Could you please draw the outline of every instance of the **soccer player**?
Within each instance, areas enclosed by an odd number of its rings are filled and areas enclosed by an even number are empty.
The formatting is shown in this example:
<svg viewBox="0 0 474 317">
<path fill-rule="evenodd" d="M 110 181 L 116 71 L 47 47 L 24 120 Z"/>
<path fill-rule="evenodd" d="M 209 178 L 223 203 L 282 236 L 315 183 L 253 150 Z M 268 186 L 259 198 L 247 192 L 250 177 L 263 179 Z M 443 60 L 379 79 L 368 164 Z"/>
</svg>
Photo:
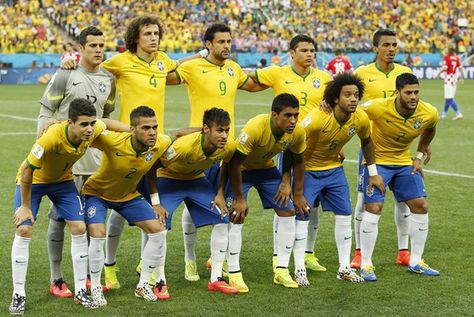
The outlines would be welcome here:
<svg viewBox="0 0 474 317">
<path fill-rule="evenodd" d="M 384 190 L 383 181 L 377 173 L 374 156 L 373 145 L 370 135 L 370 122 L 365 112 L 357 107 L 358 103 L 364 94 L 364 86 L 360 78 L 350 73 L 343 73 L 334 77 L 325 89 L 324 100 L 333 109 L 333 113 L 327 113 L 318 108 L 311 111 L 307 117 L 302 121 L 306 134 L 307 149 L 304 155 L 306 169 L 305 173 L 304 194 L 311 206 L 319 196 L 324 211 L 331 211 L 335 213 L 335 238 L 339 256 L 339 267 L 337 275 L 337 279 L 355 282 L 364 282 L 350 267 L 350 257 L 352 237 L 351 220 L 352 210 L 348 183 L 338 154 L 343 147 L 356 133 L 361 141 L 361 147 L 370 169 L 369 188 L 376 186 L 383 194 Z M 299 235 L 303 238 L 307 230 L 303 230 Z"/>
<path fill-rule="evenodd" d="M 96 109 L 98 118 L 107 117 L 114 110 L 115 100 L 115 86 L 114 77 L 100 66 L 105 52 L 105 39 L 103 33 L 98 29 L 92 26 L 82 30 L 79 36 L 79 44 L 82 57 L 76 69 L 70 70 L 59 69 L 47 87 L 40 102 L 41 106 L 38 121 L 38 135 L 40 136 L 50 123 L 59 120 L 67 120 L 70 102 L 77 98 L 89 99 Z M 50 293 L 57 297 L 72 297 L 72 293 L 68 288 L 62 276 L 61 268 L 65 221 L 59 218 L 53 205 L 50 210 L 47 241 L 51 275 L 50 280 Z M 74 181 L 79 191 L 87 177 L 96 171 L 100 163 L 101 157 L 100 151 L 93 148 L 88 148 L 84 156 L 73 166 Z"/>
<path fill-rule="evenodd" d="M 419 99 L 419 82 L 414 74 L 406 73 L 398 76 L 396 80 L 397 93 L 395 97 L 384 99 L 377 99 L 366 102 L 362 106 L 372 121 L 372 136 L 374 144 L 376 167 L 383 179 L 385 186 L 390 186 L 397 202 L 405 202 L 411 210 L 411 215 L 409 219 L 409 234 L 411 241 L 411 253 L 409 261 L 408 270 L 415 273 L 431 276 L 438 276 L 439 272 L 429 267 L 422 259 L 425 244 L 428 232 L 428 206 L 422 172 L 422 162 L 427 148 L 435 135 L 438 117 L 436 108 L 429 104 Z M 364 176 L 364 188 L 365 210 L 361 224 L 361 234 L 360 238 L 362 259 L 361 266 L 361 276 L 367 281 L 377 281 L 372 256 L 378 233 L 378 224 L 383 206 L 385 194 L 377 188 L 367 187 L 368 181 L 367 171 L 370 167 L 366 165 Z M 411 156 L 410 147 L 412 143 L 418 136 L 420 137 L 415 158 Z"/>
<path fill-rule="evenodd" d="M 315 48 L 315 44 L 313 39 L 306 35 L 297 35 L 290 40 L 289 51 L 292 60 L 291 65 L 281 66 L 271 66 L 251 72 L 249 75 L 261 84 L 273 88 L 274 94 L 276 96 L 282 93 L 287 93 L 292 94 L 298 98 L 300 107 L 299 110 L 299 118 L 305 118 L 308 113 L 319 105 L 323 99 L 324 89 L 325 85 L 331 80 L 331 76 L 327 72 L 314 68 Z M 296 226 L 297 238 L 294 245 L 295 265 L 302 273 L 305 267 L 314 271 L 326 271 L 326 268 L 320 264 L 314 252 L 316 238 L 319 227 L 319 213 L 317 207 L 311 209 L 309 222 L 296 219 Z M 275 239 L 274 244 L 273 263 L 275 268 L 277 253 Z M 275 235 L 279 217 L 275 214 L 273 225 Z M 298 235 L 307 229 L 307 234 L 302 234 L 308 238 L 306 239 Z M 282 166 L 281 155 L 279 158 L 279 165 Z M 298 252 L 301 248 L 305 253 Z"/>
<path fill-rule="evenodd" d="M 204 112 L 202 127 L 202 131 L 189 134 L 178 139 L 170 146 L 159 162 L 164 168 L 158 170 L 157 186 L 159 190 L 161 204 L 169 213 L 167 220 L 167 229 L 171 228 L 172 215 L 178 206 L 185 201 L 194 225 L 198 227 L 212 224 L 211 241 L 211 255 L 212 265 L 210 281 L 208 283 L 208 290 L 222 292 L 226 294 L 233 294 L 248 291 L 248 289 L 241 290 L 229 286 L 222 278 L 222 270 L 228 243 L 228 223 L 229 219 L 224 194 L 225 183 L 221 180 L 218 193 L 203 172 L 219 161 L 228 163 L 235 151 L 235 143 L 234 139 L 227 140 L 230 130 L 230 117 L 227 111 L 219 108 L 212 108 Z M 164 276 L 164 268 L 157 267 L 161 274 L 157 274 L 157 281 L 166 285 L 166 280 Z M 228 171 L 225 167 L 221 171 Z"/>
<path fill-rule="evenodd" d="M 74 302 L 88 308 L 97 308 L 96 304 L 86 293 L 86 283 L 88 259 L 86 229 L 84 221 L 84 211 L 82 207 L 80 197 L 73 180 L 72 169 L 73 164 L 83 156 L 93 140 L 97 138 L 106 128 L 104 123 L 96 120 L 96 110 L 90 101 L 83 99 L 75 99 L 70 104 L 68 114 L 68 120 L 50 127 L 35 143 L 27 158 L 22 164 L 17 174 L 14 204 L 14 222 L 16 229 L 12 247 L 12 263 L 13 297 L 9 310 L 11 314 L 19 315 L 24 313 L 26 300 L 25 285 L 29 256 L 29 248 L 33 231 L 33 225 L 36 219 L 42 197 L 47 195 L 55 206 L 59 217 L 65 220 L 71 232 L 71 251 L 73 266 L 75 290 Z"/>
<path fill-rule="evenodd" d="M 373 36 L 373 50 L 376 55 L 375 62 L 359 67 L 353 72 L 362 79 L 365 86 L 365 92 L 362 100 L 363 102 L 378 98 L 387 98 L 396 96 L 395 80 L 399 74 L 406 73 L 413 73 L 409 68 L 394 62 L 397 51 L 397 40 L 395 31 L 387 29 L 378 29 Z M 400 265 L 408 265 L 410 255 L 408 249 L 409 240 L 408 231 L 408 218 L 410 214 L 410 210 L 405 203 L 395 201 L 394 216 L 397 227 L 398 247 L 398 251 L 396 263 Z M 356 250 L 351 265 L 354 268 L 360 268 L 361 257 L 360 252 L 360 225 L 362 220 L 364 209 L 362 182 L 363 178 L 362 153 L 360 153 L 359 160 L 359 172 L 357 201 L 354 212 L 354 219 Z"/>
<path fill-rule="evenodd" d="M 343 73 L 343 72 L 352 71 L 352 66 L 349 60 L 345 55 L 344 57 L 342 50 L 340 49 L 336 49 L 335 54 L 336 55 L 326 66 L 326 70 L 330 72 L 334 76 Z"/>
<path fill-rule="evenodd" d="M 233 192 L 233 211 L 230 216 L 234 226 L 239 228 L 233 236 L 228 238 L 236 241 L 235 245 L 229 244 L 228 259 L 229 273 L 239 274 L 241 276 L 239 259 L 241 248 L 241 235 L 243 223 L 248 211 L 248 206 L 246 201 L 248 192 L 252 186 L 257 189 L 264 208 L 273 208 L 279 217 L 276 237 L 277 249 L 277 266 L 274 273 L 274 283 L 291 288 L 298 288 L 298 283 L 291 278 L 288 268 L 289 261 L 295 238 L 295 209 L 306 214 L 310 208 L 303 194 L 304 169 L 303 154 L 306 148 L 305 135 L 303 127 L 297 123 L 299 110 L 299 100 L 291 94 L 280 94 L 274 98 L 271 113 L 259 115 L 249 120 L 243 128 L 238 140 L 235 154 L 229 164 L 229 176 Z M 283 151 L 288 151 L 292 163 L 284 166 L 283 177 L 275 166 L 273 157 Z M 291 193 L 291 167 L 294 172 L 294 192 L 292 202 L 289 198 Z"/>
<path fill-rule="evenodd" d="M 164 257 L 164 248 L 166 237 L 164 223 L 166 216 L 166 210 L 154 198 L 158 194 L 151 192 L 151 206 L 137 190 L 137 186 L 140 180 L 150 169 L 172 142 L 169 136 L 157 133 L 157 119 L 153 110 L 146 106 L 141 106 L 132 110 L 130 115 L 131 133 L 104 133 L 94 141 L 93 145 L 104 152 L 102 161 L 98 171 L 87 180 L 81 192 L 85 197 L 85 217 L 91 239 L 89 250 L 89 262 L 91 278 L 91 297 L 100 306 L 108 304 L 103 295 L 100 278 L 104 263 L 105 221 L 107 209 L 113 209 L 121 215 L 131 224 L 135 224 L 147 234 L 148 238 L 142 253 L 142 268 L 140 278 L 135 291 L 135 295 L 148 301 L 156 301 L 157 297 L 149 284 L 152 272 L 158 264 Z M 166 294 L 166 286 L 160 290 Z"/>
<path fill-rule="evenodd" d="M 456 115 L 453 120 L 463 119 L 463 116 L 455 100 L 455 96 L 457 87 L 458 77 L 457 71 L 459 69 L 461 76 L 459 83 L 463 83 L 465 75 L 464 74 L 464 70 L 461 64 L 460 57 L 456 55 L 456 50 L 455 46 L 450 46 L 448 49 L 448 54 L 443 57 L 443 64 L 441 70 L 436 77 L 439 77 L 443 72 L 447 73 L 444 79 L 444 90 L 445 102 L 444 109 L 441 115 L 441 119 L 445 119 L 448 111 L 451 106 L 456 113 Z"/>
</svg>

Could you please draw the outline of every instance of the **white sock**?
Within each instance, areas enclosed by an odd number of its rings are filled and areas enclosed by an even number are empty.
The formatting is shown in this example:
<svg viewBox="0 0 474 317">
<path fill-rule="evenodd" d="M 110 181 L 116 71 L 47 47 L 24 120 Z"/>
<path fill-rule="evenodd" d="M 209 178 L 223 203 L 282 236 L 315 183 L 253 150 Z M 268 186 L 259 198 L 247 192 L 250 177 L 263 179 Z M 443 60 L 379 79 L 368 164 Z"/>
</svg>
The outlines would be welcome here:
<svg viewBox="0 0 474 317">
<path fill-rule="evenodd" d="M 290 217 L 279 217 L 278 221 L 277 236 L 276 234 L 277 242 L 277 267 L 288 268 L 290 258 L 294 243 L 295 237 L 295 216 Z"/>
<path fill-rule="evenodd" d="M 110 215 L 107 221 L 107 226 L 106 230 L 107 234 L 106 239 L 105 260 L 105 264 L 110 265 L 115 264 L 116 260 L 116 255 L 121 235 L 123 231 L 125 223 L 125 219 L 117 212 L 111 209 Z"/>
<path fill-rule="evenodd" d="M 62 256 L 64 241 L 64 229 L 67 223 L 50 219 L 49 222 L 47 234 L 47 241 L 48 253 L 50 264 L 50 281 L 51 283 L 55 280 L 62 278 L 61 264 L 62 260 Z"/>
<path fill-rule="evenodd" d="M 101 275 L 104 264 L 104 248 L 105 238 L 98 238 L 90 237 L 90 242 L 88 251 L 89 259 L 89 269 L 91 281 L 91 289 L 96 287 L 101 286 Z"/>
<path fill-rule="evenodd" d="M 273 222 L 273 255 L 276 256 L 277 254 L 277 242 L 276 244 L 277 237 L 276 239 L 278 224 L 278 218 L 279 218 L 277 214 L 275 212 Z"/>
<path fill-rule="evenodd" d="M 295 220 L 295 237 L 293 249 L 294 260 L 295 266 L 295 270 L 301 269 L 305 269 L 305 250 L 308 231 L 308 227 L 309 221 Z"/>
<path fill-rule="evenodd" d="M 12 246 L 11 255 L 12 272 L 13 288 L 13 293 L 16 293 L 22 296 L 25 296 L 25 286 L 26 278 L 29 256 L 29 245 L 32 238 L 27 238 L 15 235 Z"/>
<path fill-rule="evenodd" d="M 160 251 L 156 269 L 156 280 L 157 284 L 161 280 L 166 284 L 165 270 L 165 266 L 167 249 L 167 239 L 165 239 L 163 243 L 163 246 Z"/>
<path fill-rule="evenodd" d="M 360 228 L 361 224 L 364 214 L 364 193 L 362 192 L 357 192 L 357 200 L 356 205 L 354 211 L 354 220 L 355 242 L 355 248 L 360 250 Z"/>
<path fill-rule="evenodd" d="M 306 253 L 314 253 L 315 244 L 317 237 L 317 236 L 319 229 L 319 219 L 320 219 L 318 207 L 316 207 L 311 209 L 309 216 L 309 220 L 308 224 L 307 233 L 306 247 L 305 249 Z"/>
<path fill-rule="evenodd" d="M 163 255 L 164 242 L 166 239 L 167 229 L 158 233 L 152 233 L 148 234 L 148 241 L 143 251 L 142 260 L 142 265 L 140 279 L 138 285 L 143 285 L 150 282 L 151 276 L 153 272 L 157 267 L 157 265 Z"/>
<path fill-rule="evenodd" d="M 403 250 L 408 249 L 409 243 L 409 224 L 410 210 L 408 206 L 403 202 L 398 202 L 395 200 L 394 214 L 395 222 L 397 227 L 398 247 L 399 250 Z"/>
<path fill-rule="evenodd" d="M 227 259 L 229 271 L 231 273 L 240 271 L 240 254 L 242 246 L 242 234 L 243 224 L 235 224 L 231 222 L 228 225 L 228 248 Z"/>
<path fill-rule="evenodd" d="M 196 251 L 195 253 L 196 243 L 197 229 L 195 226 L 191 216 L 188 210 L 186 204 L 183 209 L 182 216 L 182 225 L 183 239 L 185 255 L 185 261 L 190 261 L 188 260 L 196 261 Z"/>
<path fill-rule="evenodd" d="M 365 211 L 361 224 L 360 228 L 361 260 L 361 268 L 364 268 L 366 266 L 372 266 L 372 256 L 375 246 L 377 238 L 378 232 L 378 223 L 381 216 Z"/>
<path fill-rule="evenodd" d="M 337 215 L 335 217 L 335 239 L 338 251 L 339 263 L 339 270 L 345 268 L 350 267 L 350 258 L 352 239 L 351 216 Z"/>
<path fill-rule="evenodd" d="M 220 223 L 214 225 L 211 234 L 211 259 L 212 263 L 211 276 L 210 281 L 213 282 L 223 275 L 222 274 L 223 263 L 227 252 L 228 242 L 228 223 Z"/>
<path fill-rule="evenodd" d="M 143 255 L 143 251 L 147 242 L 148 242 L 148 235 L 143 230 L 139 230 L 141 231 L 141 256 Z"/>
<path fill-rule="evenodd" d="M 79 291 L 86 289 L 86 284 L 88 261 L 88 243 L 87 236 L 85 233 L 81 235 L 71 235 L 71 253 L 73 265 L 74 279 L 74 284 L 75 294 L 78 294 Z"/>
<path fill-rule="evenodd" d="M 411 242 L 410 266 L 414 266 L 418 264 L 422 260 L 422 256 L 424 251 L 425 244 L 427 239 L 429 225 L 428 214 L 415 214 L 413 212 L 409 218 L 410 220 L 409 230 Z"/>
</svg>

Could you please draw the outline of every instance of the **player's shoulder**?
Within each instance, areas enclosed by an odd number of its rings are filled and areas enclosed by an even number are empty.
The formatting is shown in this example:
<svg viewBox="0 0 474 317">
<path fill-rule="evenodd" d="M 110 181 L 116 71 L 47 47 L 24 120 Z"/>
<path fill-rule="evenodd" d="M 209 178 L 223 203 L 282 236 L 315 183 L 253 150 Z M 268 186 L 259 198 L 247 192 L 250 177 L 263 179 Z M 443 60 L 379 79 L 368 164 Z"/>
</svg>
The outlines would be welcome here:
<svg viewBox="0 0 474 317">
<path fill-rule="evenodd" d="M 269 114 L 260 114 L 256 116 L 255 116 L 248 120 L 244 127 L 245 132 L 248 134 L 252 133 L 253 134 L 257 134 L 263 132 L 262 130 L 266 124 L 266 123 L 270 121 Z"/>
<path fill-rule="evenodd" d="M 375 98 L 364 102 L 360 105 L 362 109 L 367 108 L 372 108 L 384 107 L 389 104 L 394 102 L 394 101 L 396 97 L 392 97 L 388 98 Z"/>
<path fill-rule="evenodd" d="M 107 59 L 105 62 L 112 63 L 118 63 L 133 59 L 133 57 L 136 55 L 128 51 L 124 51 L 126 52 L 116 54 Z"/>
<path fill-rule="evenodd" d="M 101 66 L 99 69 L 99 72 L 106 77 L 110 78 L 111 80 L 115 78 L 113 74 L 109 71 L 108 70 Z"/>
<path fill-rule="evenodd" d="M 394 65 L 394 69 L 397 73 L 401 74 L 402 73 L 412 73 L 412 70 L 408 67 L 404 65 L 396 63 Z"/>
<path fill-rule="evenodd" d="M 237 68 L 241 68 L 241 66 L 236 62 L 230 59 L 227 59 L 226 61 L 226 65 L 229 66 Z"/>
<path fill-rule="evenodd" d="M 372 63 L 361 65 L 357 67 L 354 71 L 355 74 L 360 75 L 364 74 L 365 73 L 373 70 L 376 68 L 375 63 L 376 62 L 372 62 Z"/>
<path fill-rule="evenodd" d="M 194 143 L 198 142 L 200 140 L 201 136 L 201 132 L 197 130 L 197 132 L 190 133 L 186 135 L 182 136 L 173 141 L 173 146 L 178 147 L 182 147 L 185 149 L 190 149 Z"/>
<path fill-rule="evenodd" d="M 355 118 L 360 121 L 369 121 L 369 118 L 367 114 L 361 107 L 357 107 L 355 112 L 354 113 Z"/>
<path fill-rule="evenodd" d="M 317 77 L 319 77 L 328 81 L 332 80 L 331 79 L 331 75 L 325 70 L 320 69 L 312 67 L 311 68 L 311 72 L 312 76 Z"/>
<path fill-rule="evenodd" d="M 437 116 L 438 112 L 437 108 L 431 104 L 427 102 L 420 99 L 418 105 L 423 111 L 431 116 Z"/>
</svg>

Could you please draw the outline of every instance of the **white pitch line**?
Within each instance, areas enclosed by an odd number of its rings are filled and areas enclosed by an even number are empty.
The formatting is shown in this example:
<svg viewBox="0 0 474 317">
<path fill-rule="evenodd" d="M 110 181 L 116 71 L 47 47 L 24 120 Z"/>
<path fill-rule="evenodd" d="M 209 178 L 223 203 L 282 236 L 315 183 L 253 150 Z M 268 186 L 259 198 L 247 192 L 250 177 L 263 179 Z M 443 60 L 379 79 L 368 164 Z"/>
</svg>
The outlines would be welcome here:
<svg viewBox="0 0 474 317">
<path fill-rule="evenodd" d="M 0 132 L 0 136 L 13 136 L 30 135 L 36 135 L 36 132 Z"/>
<path fill-rule="evenodd" d="M 11 115 L 5 114 L 1 114 L 0 112 L 0 117 L 9 118 L 19 120 L 28 121 L 32 121 L 36 122 L 37 120 L 37 118 L 33 118 L 18 116 Z"/>
</svg>

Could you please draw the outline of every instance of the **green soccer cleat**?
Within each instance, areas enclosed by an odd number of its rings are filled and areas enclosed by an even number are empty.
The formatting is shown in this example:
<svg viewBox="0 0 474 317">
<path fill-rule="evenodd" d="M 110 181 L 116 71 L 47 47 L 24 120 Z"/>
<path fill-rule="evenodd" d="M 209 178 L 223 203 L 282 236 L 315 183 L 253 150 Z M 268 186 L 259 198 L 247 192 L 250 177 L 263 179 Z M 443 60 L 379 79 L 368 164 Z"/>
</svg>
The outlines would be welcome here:
<svg viewBox="0 0 474 317">
<path fill-rule="evenodd" d="M 104 269 L 105 283 L 108 290 L 118 289 L 120 288 L 120 284 L 117 278 L 116 274 L 119 270 L 118 266 L 114 263 L 113 265 L 104 265 Z"/>
<path fill-rule="evenodd" d="M 319 272 L 323 272 L 327 271 L 327 269 L 319 263 L 319 259 L 313 254 L 315 253 L 306 253 L 305 256 L 305 264 L 306 268 L 310 270 Z"/>
<path fill-rule="evenodd" d="M 185 262 L 185 279 L 191 282 L 194 282 L 199 280 L 200 278 L 199 274 L 198 274 L 196 262 L 192 260 L 188 260 L 186 261 Z"/>
<path fill-rule="evenodd" d="M 273 282 L 278 285 L 281 285 L 287 288 L 298 288 L 298 283 L 293 280 L 289 273 L 289 270 L 286 268 L 276 268 L 275 271 Z"/>
<path fill-rule="evenodd" d="M 248 287 L 243 279 L 241 271 L 237 273 L 229 273 L 228 278 L 229 276 L 229 285 L 234 288 L 238 289 L 240 293 L 245 293 L 249 292 L 249 288 Z"/>
</svg>

